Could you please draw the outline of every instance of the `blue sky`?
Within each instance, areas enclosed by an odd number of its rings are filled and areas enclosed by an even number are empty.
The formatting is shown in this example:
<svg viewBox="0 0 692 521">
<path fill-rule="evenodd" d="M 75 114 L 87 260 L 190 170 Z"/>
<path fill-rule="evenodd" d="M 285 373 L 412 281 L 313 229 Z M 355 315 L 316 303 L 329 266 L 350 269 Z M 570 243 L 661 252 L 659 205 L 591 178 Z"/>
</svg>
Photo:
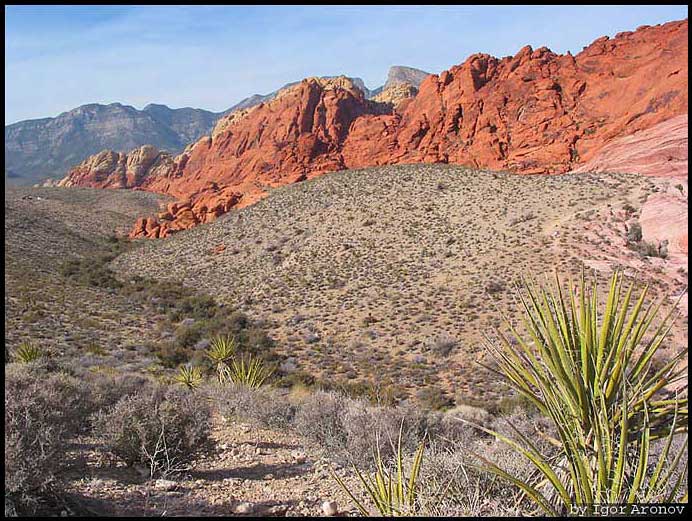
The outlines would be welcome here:
<svg viewBox="0 0 692 521">
<path fill-rule="evenodd" d="M 191 106 L 220 112 L 253 93 L 268 93 L 288 82 L 311 76 L 346 74 L 363 78 L 368 87 L 374 88 L 384 83 L 389 65 L 410 65 L 436 74 L 463 61 L 470 53 L 485 52 L 499 57 L 515 54 L 523 45 L 547 46 L 556 52 L 577 51 L 600 36 L 687 17 L 688 6 L 488 6 L 155 6 L 8 6 L 5 12 L 5 124 L 25 119 L 53 116 L 82 104 L 119 102 L 141 108 L 152 101 L 175 107 Z"/>
</svg>

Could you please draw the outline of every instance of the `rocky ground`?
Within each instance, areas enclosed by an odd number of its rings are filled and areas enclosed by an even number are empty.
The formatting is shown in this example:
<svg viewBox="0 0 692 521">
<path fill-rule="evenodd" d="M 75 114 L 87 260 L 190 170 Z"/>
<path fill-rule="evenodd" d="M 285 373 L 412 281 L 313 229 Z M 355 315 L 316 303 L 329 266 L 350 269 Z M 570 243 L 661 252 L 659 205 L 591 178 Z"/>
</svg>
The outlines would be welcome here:
<svg viewBox="0 0 692 521">
<path fill-rule="evenodd" d="M 216 416 L 212 431 L 213 447 L 192 469 L 165 479 L 149 479 L 148 469 L 127 467 L 123 465 L 104 465 L 92 448 L 95 440 L 83 439 L 72 449 L 82 460 L 72 469 L 66 509 L 67 513 L 124 516 L 226 516 L 251 515 L 267 517 L 290 516 L 354 515 L 356 511 L 347 495 L 330 476 L 331 468 L 356 491 L 357 478 L 346 469 L 339 467 L 322 457 L 317 449 L 306 444 L 293 433 L 259 428 L 253 425 L 225 421 Z M 337 506 L 325 510 L 324 502 L 335 502 Z"/>
<path fill-rule="evenodd" d="M 640 256 L 626 246 L 627 228 L 636 222 L 648 196 L 667 189 L 664 180 L 624 174 L 587 174 L 552 176 L 516 176 L 441 165 L 409 165 L 341 172 L 274 190 L 268 198 L 251 207 L 232 212 L 215 222 L 160 241 L 151 241 L 112 262 L 117 272 L 178 279 L 245 311 L 249 316 L 266 320 L 281 352 L 295 368 L 334 381 L 390 384 L 409 395 L 428 387 L 461 404 L 501 399 L 490 375 L 476 363 L 484 360 L 483 335 L 500 324 L 502 312 L 515 323 L 521 314 L 513 301 L 513 284 L 523 276 L 579 275 L 582 263 L 604 274 L 618 266 L 652 284 L 654 293 L 678 295 L 687 284 L 687 273 L 676 254 L 667 259 Z M 686 318 L 677 325 L 678 340 L 686 335 Z"/>
</svg>

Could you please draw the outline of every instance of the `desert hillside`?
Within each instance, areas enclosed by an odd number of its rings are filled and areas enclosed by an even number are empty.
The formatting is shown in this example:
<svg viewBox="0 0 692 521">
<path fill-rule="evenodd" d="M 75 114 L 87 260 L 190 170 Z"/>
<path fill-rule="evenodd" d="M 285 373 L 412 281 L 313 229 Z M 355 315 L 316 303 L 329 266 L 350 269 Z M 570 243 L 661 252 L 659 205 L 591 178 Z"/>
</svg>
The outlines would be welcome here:
<svg viewBox="0 0 692 521">
<path fill-rule="evenodd" d="M 252 206 L 234 211 L 214 222 L 159 242 L 147 243 L 113 261 L 115 272 L 176 279 L 212 294 L 251 315 L 269 322 L 282 354 L 299 370 L 328 379 L 371 383 L 382 380 L 399 385 L 403 394 L 414 394 L 433 384 L 447 400 L 468 401 L 498 399 L 491 376 L 480 367 L 482 334 L 499 325 L 501 312 L 517 320 L 510 295 L 521 275 L 550 276 L 555 271 L 576 276 L 582 263 L 606 272 L 617 265 L 627 266 L 629 272 L 652 282 L 656 289 L 678 293 L 686 286 L 685 254 L 671 252 L 669 258 L 644 257 L 626 247 L 628 226 L 637 221 L 646 200 L 665 190 L 652 178 L 623 174 L 580 174 L 526 177 L 440 165 L 407 165 L 341 172 L 273 190 L 267 198 Z"/>
</svg>

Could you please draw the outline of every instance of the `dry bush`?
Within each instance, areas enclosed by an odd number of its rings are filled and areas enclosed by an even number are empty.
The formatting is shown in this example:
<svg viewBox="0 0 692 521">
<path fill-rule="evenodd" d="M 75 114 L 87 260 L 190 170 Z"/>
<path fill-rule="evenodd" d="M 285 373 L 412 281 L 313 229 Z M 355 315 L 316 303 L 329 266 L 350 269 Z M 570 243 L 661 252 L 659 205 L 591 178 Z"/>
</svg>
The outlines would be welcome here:
<svg viewBox="0 0 692 521">
<path fill-rule="evenodd" d="M 374 463 L 373 454 L 379 444 L 382 459 L 388 463 L 395 453 L 400 429 L 402 434 L 401 442 L 402 452 L 406 454 L 413 454 L 424 437 L 427 430 L 427 415 L 414 408 L 405 405 L 394 407 L 374 406 L 363 400 L 349 400 L 342 416 L 343 427 L 346 434 L 346 442 L 341 453 L 336 455 L 342 459 L 354 464 L 361 469 Z"/>
<path fill-rule="evenodd" d="M 20 512 L 35 508 L 38 499 L 43 497 L 55 488 L 57 474 L 66 466 L 66 447 L 70 437 L 76 433 L 81 419 L 81 413 L 88 408 L 89 397 L 86 387 L 76 379 L 66 374 L 46 372 L 46 363 L 38 362 L 26 364 L 6 364 L 5 369 L 5 497 Z"/>
<path fill-rule="evenodd" d="M 210 409 L 206 401 L 199 394 L 178 388 L 168 388 L 156 386 L 125 397 L 105 411 L 98 412 L 94 419 L 94 432 L 102 440 L 104 450 L 128 464 L 149 464 L 151 477 L 157 474 L 165 475 L 175 471 L 186 469 L 198 453 L 207 446 L 210 427 Z"/>
<path fill-rule="evenodd" d="M 305 397 L 298 406 L 293 425 L 297 432 L 303 437 L 329 452 L 343 450 L 347 442 L 347 438 L 342 419 L 346 408 L 347 398 L 336 392 L 317 391 Z"/>
<path fill-rule="evenodd" d="M 434 445 L 426 451 L 420 477 L 419 499 L 423 511 L 428 515 L 449 517 L 516 516 L 523 513 L 518 490 L 486 472 L 474 467 L 472 458 L 463 447 L 441 447 Z M 485 444 L 484 452 L 499 457 L 498 442 L 482 442 L 475 440 L 476 449 L 483 450 L 478 445 Z M 516 455 L 506 454 L 515 459 Z"/>
<path fill-rule="evenodd" d="M 87 379 L 94 411 L 108 408 L 114 405 L 122 398 L 132 395 L 146 387 L 153 385 L 153 381 L 145 376 L 134 374 L 104 374 L 98 373 L 89 375 Z"/>
<path fill-rule="evenodd" d="M 284 393 L 280 390 L 269 387 L 251 388 L 233 383 L 226 385 L 218 385 L 212 386 L 207 390 L 220 413 L 226 418 L 235 418 L 253 423 L 262 427 L 283 428 L 289 426 L 295 414 L 295 406 L 289 403 Z"/>
</svg>

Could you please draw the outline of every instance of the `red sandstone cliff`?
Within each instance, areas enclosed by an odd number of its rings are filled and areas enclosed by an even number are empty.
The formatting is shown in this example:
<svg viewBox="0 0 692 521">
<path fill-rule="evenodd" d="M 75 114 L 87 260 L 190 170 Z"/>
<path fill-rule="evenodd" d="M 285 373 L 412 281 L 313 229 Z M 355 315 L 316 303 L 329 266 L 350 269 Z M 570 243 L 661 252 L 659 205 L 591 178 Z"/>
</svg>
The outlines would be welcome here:
<svg viewBox="0 0 692 521">
<path fill-rule="evenodd" d="M 556 54 L 546 48 L 523 48 L 515 56 L 499 59 L 482 53 L 471 56 L 463 64 L 424 80 L 416 96 L 393 105 L 366 100 L 360 90 L 344 77 L 327 80 L 312 78 L 284 91 L 272 101 L 222 119 L 210 137 L 203 138 L 176 158 L 146 156 L 146 160 L 116 157 L 106 151 L 80 164 L 61 182 L 65 185 L 138 188 L 168 194 L 181 200 L 156 218 L 140 219 L 131 236 L 165 237 L 169 232 L 212 220 L 232 207 L 250 204 L 265 194 L 265 187 L 292 183 L 334 170 L 404 162 L 446 162 L 526 173 L 562 173 L 599 160 L 599 153 L 610 143 L 687 113 L 687 20 L 599 38 L 576 56 Z M 150 167 L 135 169 L 141 163 Z"/>
</svg>

